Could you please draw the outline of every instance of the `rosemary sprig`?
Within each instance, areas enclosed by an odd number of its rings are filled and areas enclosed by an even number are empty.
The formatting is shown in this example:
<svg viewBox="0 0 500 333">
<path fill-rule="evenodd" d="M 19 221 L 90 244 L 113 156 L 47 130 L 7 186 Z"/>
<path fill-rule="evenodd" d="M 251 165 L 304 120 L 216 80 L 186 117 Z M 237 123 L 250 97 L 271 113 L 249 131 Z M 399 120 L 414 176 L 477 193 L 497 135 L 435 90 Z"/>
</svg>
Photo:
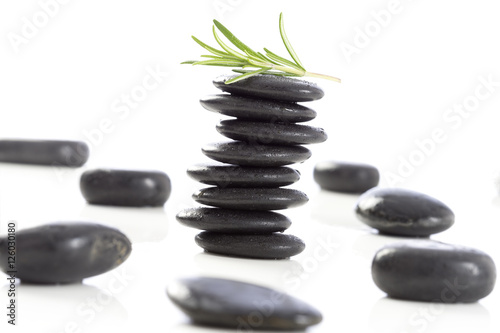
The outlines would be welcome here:
<svg viewBox="0 0 500 333">
<path fill-rule="evenodd" d="M 213 34 L 215 39 L 222 50 L 211 47 L 193 36 L 193 40 L 212 54 L 202 56 L 205 60 L 195 60 L 182 62 L 182 64 L 234 67 L 233 71 L 242 74 L 224 83 L 230 84 L 258 74 L 298 77 L 315 77 L 341 82 L 339 78 L 327 75 L 314 73 L 306 71 L 294 50 L 285 32 L 283 17 L 283 13 L 281 13 L 279 19 L 279 28 L 281 37 L 286 48 L 293 61 L 291 61 L 276 54 L 264 47 L 265 54 L 260 52 L 256 52 L 242 42 L 223 25 L 214 19 Z M 217 32 L 217 30 L 225 36 L 238 50 L 233 49 L 222 40 Z"/>
</svg>

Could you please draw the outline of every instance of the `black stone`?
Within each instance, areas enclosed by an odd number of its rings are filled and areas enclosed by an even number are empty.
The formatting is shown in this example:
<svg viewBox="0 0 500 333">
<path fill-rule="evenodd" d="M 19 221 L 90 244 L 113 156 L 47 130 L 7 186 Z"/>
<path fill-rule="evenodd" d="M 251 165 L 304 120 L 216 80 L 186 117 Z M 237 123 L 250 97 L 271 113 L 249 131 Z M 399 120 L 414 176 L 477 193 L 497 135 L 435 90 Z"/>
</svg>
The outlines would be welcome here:
<svg viewBox="0 0 500 333">
<path fill-rule="evenodd" d="M 359 199 L 356 208 L 356 214 L 361 221 L 385 234 L 405 236 L 411 236 L 426 237 L 432 234 L 444 231 L 452 226 L 454 222 L 454 213 L 443 203 L 425 194 L 403 189 L 388 189 L 374 188 L 363 194 Z"/>
<path fill-rule="evenodd" d="M 226 188 L 209 187 L 200 190 L 193 194 L 193 199 L 199 203 L 206 205 L 230 209 L 253 210 L 276 210 L 285 209 L 302 205 L 308 202 L 308 198 L 305 193 L 297 190 L 280 188 Z"/>
<path fill-rule="evenodd" d="M 140 171 L 126 170 L 104 169 L 95 169 L 84 172 L 81 177 L 80 183 L 80 187 L 82 194 L 89 204 L 124 206 L 162 206 L 170 196 L 171 190 L 171 183 L 169 178 L 165 173 L 157 171 Z"/>
<path fill-rule="evenodd" d="M 278 233 L 255 235 L 244 235 L 217 233 L 205 231 L 197 235 L 195 238 L 196 243 L 206 251 L 217 254 L 257 259 L 284 259 L 299 254 L 305 249 L 305 245 L 303 241 L 297 237 L 292 235 Z"/>
<path fill-rule="evenodd" d="M 300 173 L 296 170 L 286 167 L 243 167 L 231 165 L 203 165 L 199 164 L 188 168 L 187 172 L 190 177 L 204 184 L 215 185 L 219 187 L 277 187 L 289 185 L 294 183 L 300 179 Z"/>
<path fill-rule="evenodd" d="M 378 185 L 380 176 L 378 169 L 368 164 L 351 163 L 332 161 L 324 161 L 316 164 L 314 171 L 314 180 L 319 184 L 322 189 L 330 191 L 348 193 L 362 193 Z"/>
<path fill-rule="evenodd" d="M 252 284 L 227 279 L 200 277 L 202 278 L 186 278 L 178 280 L 168 286 L 167 294 L 171 301 L 183 311 L 195 324 L 238 329 L 238 332 L 252 332 L 256 330 L 303 330 L 322 321 L 322 315 L 317 309 L 298 299 L 278 291 Z"/>
<path fill-rule="evenodd" d="M 89 157 L 89 148 L 84 142 L 74 141 L 48 140 L 0 140 L 0 162 L 45 165 L 71 167 L 79 167 L 86 163 Z"/>
<path fill-rule="evenodd" d="M 220 162 L 245 166 L 262 166 L 266 167 L 273 166 L 281 166 L 305 161 L 312 155 L 308 149 L 301 146 L 255 145 L 253 145 L 243 142 L 235 142 L 231 141 L 207 145 L 201 150 L 205 155 L 212 159 Z"/>
<path fill-rule="evenodd" d="M 224 115 L 231 116 L 243 119 L 266 121 L 278 121 L 290 123 L 302 122 L 306 122 L 315 118 L 317 114 L 316 111 L 302 105 L 294 103 L 252 98 L 227 94 L 219 94 L 205 97 L 200 100 L 201 105 L 206 109 L 213 112 L 217 112 Z"/>
<path fill-rule="evenodd" d="M 199 207 L 199 208 L 186 209 L 177 214 L 177 221 L 186 226 L 203 230 L 215 232 L 228 233 L 249 234 L 264 233 L 281 232 L 290 227 L 291 221 L 285 216 L 276 212 L 266 211 L 252 211 L 212 208 Z"/>
<path fill-rule="evenodd" d="M 59 284 L 80 282 L 82 279 L 104 273 L 117 267 L 127 259 L 132 249 L 130 240 L 119 230 L 98 224 L 81 222 L 60 222 L 17 231 L 16 236 L 16 277 L 27 283 L 46 284 Z M 12 270 L 8 265 L 8 240 L 3 236 L 0 240 L 0 269 L 5 272 Z"/>
<path fill-rule="evenodd" d="M 376 253 L 372 265 L 372 276 L 376 285 L 391 297 L 395 298 L 419 301 L 451 303 L 474 302 L 489 295 L 494 288 L 496 277 L 496 268 L 492 258 L 485 253 L 471 248 L 441 243 L 428 240 L 415 240 L 415 241 L 392 244 L 383 248 Z"/>
<path fill-rule="evenodd" d="M 323 142 L 327 140 L 327 136 L 323 129 L 304 125 L 289 124 L 265 122 L 259 122 L 244 120 L 224 120 L 219 122 L 216 128 L 218 132 L 227 137 L 236 140 L 244 141 L 254 144 L 266 144 L 287 145 L 310 144 Z"/>
<path fill-rule="evenodd" d="M 231 76 L 220 76 L 213 81 L 214 85 L 221 90 L 236 95 L 290 102 L 303 102 L 321 99 L 324 95 L 323 90 L 317 85 L 309 81 L 286 77 L 270 75 L 258 75 L 236 82 L 229 84 L 225 84 L 226 81 L 235 77 L 236 75 Z"/>
</svg>

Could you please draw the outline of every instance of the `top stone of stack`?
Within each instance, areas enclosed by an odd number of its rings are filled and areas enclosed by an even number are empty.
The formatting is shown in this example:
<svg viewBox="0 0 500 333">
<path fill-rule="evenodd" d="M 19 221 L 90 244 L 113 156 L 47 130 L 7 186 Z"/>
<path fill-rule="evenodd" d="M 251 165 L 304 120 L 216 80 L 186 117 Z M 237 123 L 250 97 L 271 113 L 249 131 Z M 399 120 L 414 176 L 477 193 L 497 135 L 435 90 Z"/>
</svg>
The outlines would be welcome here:
<svg viewBox="0 0 500 333">
<path fill-rule="evenodd" d="M 288 77 L 269 75 L 258 75 L 226 85 L 226 81 L 235 77 L 235 76 L 221 76 L 216 78 L 213 82 L 216 87 L 221 90 L 235 95 L 246 96 L 257 98 L 276 100 L 290 102 L 304 102 L 318 100 L 324 96 L 323 90 L 317 85 L 311 82 Z"/>
</svg>

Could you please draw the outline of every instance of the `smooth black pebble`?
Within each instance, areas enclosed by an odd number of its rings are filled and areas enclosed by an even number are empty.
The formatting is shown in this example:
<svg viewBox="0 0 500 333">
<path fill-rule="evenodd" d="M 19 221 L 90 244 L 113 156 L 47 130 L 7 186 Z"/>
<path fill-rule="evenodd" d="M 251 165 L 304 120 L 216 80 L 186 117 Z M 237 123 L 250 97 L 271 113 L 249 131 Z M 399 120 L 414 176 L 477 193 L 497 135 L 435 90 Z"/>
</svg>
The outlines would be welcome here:
<svg viewBox="0 0 500 333">
<path fill-rule="evenodd" d="M 219 187 L 277 187 L 286 186 L 297 182 L 300 178 L 300 173 L 296 170 L 286 167 L 243 167 L 231 165 L 214 165 L 200 164 L 187 168 L 187 174 L 192 178 L 204 184 L 215 185 Z"/>
<path fill-rule="evenodd" d="M 378 169 L 370 165 L 357 163 L 352 163 L 332 161 L 324 161 L 316 164 L 314 171 L 314 179 L 318 185 L 319 184 L 322 189 L 330 191 L 346 193 L 362 193 L 378 185 L 380 177 Z"/>
<path fill-rule="evenodd" d="M 298 237 L 291 235 L 278 233 L 254 235 L 232 234 L 219 233 L 204 231 L 195 237 L 196 244 L 208 252 L 224 255 L 257 259 L 284 259 L 301 253 L 305 248 L 304 242 Z"/>
<path fill-rule="evenodd" d="M 356 210 L 357 217 L 366 224 L 385 234 L 404 236 L 426 237 L 432 234 L 441 232 L 451 227 L 454 222 L 454 214 L 450 208 L 440 201 L 432 197 L 421 193 L 403 189 L 392 189 L 374 188 L 361 195 L 357 203 Z"/>
<path fill-rule="evenodd" d="M 277 121 L 289 123 L 306 122 L 314 119 L 317 114 L 313 109 L 294 103 L 252 98 L 227 94 L 219 94 L 205 97 L 200 100 L 201 105 L 206 109 L 213 112 L 217 112 L 224 115 L 231 116 L 243 119 L 266 121 Z"/>
<path fill-rule="evenodd" d="M 213 81 L 214 85 L 221 90 L 236 95 L 290 102 L 302 102 L 318 100 L 324 96 L 324 91 L 317 85 L 308 81 L 287 77 L 271 75 L 257 75 L 229 84 L 225 84 L 226 81 L 237 76 L 236 74 L 231 76 L 220 76 Z"/>
<path fill-rule="evenodd" d="M 291 221 L 285 216 L 276 212 L 266 211 L 252 211 L 212 208 L 200 207 L 196 208 L 186 209 L 178 213 L 176 217 L 178 222 L 186 226 L 202 230 L 215 232 L 228 233 L 249 234 L 264 233 L 281 232 L 290 227 Z"/>
<path fill-rule="evenodd" d="M 209 187 L 200 190 L 193 194 L 193 199 L 199 203 L 206 205 L 230 209 L 253 210 L 278 210 L 290 208 L 302 205 L 308 202 L 308 198 L 306 194 L 298 190 L 281 188 L 226 188 Z"/>
<path fill-rule="evenodd" d="M 202 277 L 198 278 L 188 278 L 180 279 L 170 284 L 167 289 L 167 294 L 171 301 L 183 311 L 195 324 L 238 329 L 238 332 L 252 332 L 256 330 L 303 330 L 322 321 L 322 315 L 317 309 L 301 300 L 276 290 L 248 283 L 231 280 L 216 278 Z"/>
<path fill-rule="evenodd" d="M 79 282 L 86 278 L 104 273 L 115 268 L 124 262 L 130 254 L 132 249 L 130 240 L 122 233 L 116 229 L 94 223 L 76 222 L 62 222 L 49 224 L 28 229 L 21 230 L 16 233 L 16 277 L 27 283 L 46 284 L 58 284 Z M 8 264 L 8 240 L 3 236 L 0 240 L 0 267 L 4 273 L 11 270 Z"/>
<path fill-rule="evenodd" d="M 0 140 L 0 162 L 16 163 L 42 165 L 73 167 L 79 167 L 85 164 L 89 157 L 89 149 L 86 143 L 78 141 L 48 140 Z"/>
<path fill-rule="evenodd" d="M 389 245 L 379 250 L 374 257 L 372 265 L 372 276 L 376 285 L 390 296 L 395 298 L 419 301 L 451 303 L 474 302 L 487 296 L 494 288 L 496 277 L 496 267 L 491 257 L 482 251 L 461 246 L 452 245 L 426 240 L 417 240 L 409 242 L 402 242 Z"/>
<path fill-rule="evenodd" d="M 165 173 L 158 171 L 147 171 L 104 169 L 95 169 L 84 172 L 81 177 L 80 184 L 81 193 L 88 203 L 102 205 L 127 206 L 163 206 L 169 197 L 171 192 L 171 183 L 169 178 Z"/>
<path fill-rule="evenodd" d="M 266 167 L 287 165 L 302 162 L 311 157 L 311 151 L 304 147 L 300 146 L 259 145 L 252 145 L 245 142 L 235 141 L 225 142 L 210 144 L 202 148 L 202 152 L 207 156 L 212 159 L 220 162 L 245 166 L 262 166 Z"/>
<path fill-rule="evenodd" d="M 327 140 L 327 135 L 322 128 L 303 125 L 265 122 L 259 122 L 244 120 L 224 120 L 219 122 L 216 127 L 217 131 L 227 137 L 236 140 L 244 141 L 250 143 L 284 145 L 292 145 L 320 143 Z"/>
</svg>

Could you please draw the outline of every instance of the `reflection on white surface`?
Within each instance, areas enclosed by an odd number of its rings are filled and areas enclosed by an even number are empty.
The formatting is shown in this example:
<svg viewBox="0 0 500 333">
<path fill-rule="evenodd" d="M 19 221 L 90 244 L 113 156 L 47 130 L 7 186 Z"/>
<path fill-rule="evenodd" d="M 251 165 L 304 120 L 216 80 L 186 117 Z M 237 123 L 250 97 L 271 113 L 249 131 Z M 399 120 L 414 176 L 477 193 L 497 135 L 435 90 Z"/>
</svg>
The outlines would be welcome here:
<svg viewBox="0 0 500 333">
<path fill-rule="evenodd" d="M 323 223 L 333 226 L 344 227 L 352 229 L 365 230 L 369 230 L 371 229 L 358 220 L 355 215 L 354 209 L 359 196 L 355 194 L 344 194 L 323 190 L 321 190 L 316 193 L 311 195 L 310 204 L 311 205 L 312 217 Z"/>
<path fill-rule="evenodd" d="M 205 253 L 199 253 L 194 258 L 195 265 L 199 269 L 200 275 L 214 277 L 233 279 L 245 282 L 254 283 L 272 287 L 285 286 L 286 279 L 292 276 L 300 276 L 304 271 L 302 265 L 297 261 L 293 259 L 277 260 L 263 260 L 229 257 Z"/>
<path fill-rule="evenodd" d="M 18 309 L 17 327 L 24 332 L 31 330 L 38 332 L 64 332 L 69 329 L 82 332 L 94 332 L 96 328 L 113 325 L 117 327 L 128 318 L 128 313 L 122 305 L 114 296 L 111 291 L 84 284 L 52 285 L 21 284 L 16 285 Z M 8 289 L 4 287 L 1 291 L 5 295 Z"/>
<path fill-rule="evenodd" d="M 410 241 L 416 238 L 381 235 L 375 231 L 371 231 L 371 232 L 358 235 L 355 240 L 352 246 L 352 250 L 353 254 L 357 255 L 367 260 L 372 260 L 376 252 L 383 247 L 389 244 L 404 241 Z"/>
<path fill-rule="evenodd" d="M 452 326 L 454 332 L 489 332 L 490 328 L 490 314 L 487 308 L 478 303 L 462 304 L 450 304 L 418 302 L 398 300 L 385 297 L 378 300 L 374 305 L 371 311 L 369 319 L 370 325 L 373 329 L 373 332 L 396 333 L 448 332 Z"/>
<path fill-rule="evenodd" d="M 176 326 L 169 329 L 168 332 L 177 333 L 213 333 L 217 332 L 228 333 L 244 333 L 248 332 L 271 333 L 276 333 L 276 331 L 261 330 L 255 331 L 252 329 L 243 328 L 237 329 L 227 329 L 221 328 L 203 327 L 198 325 L 190 324 L 181 324 Z M 287 331 L 281 330 L 280 333 L 295 333 L 306 332 L 303 330 Z"/>
<path fill-rule="evenodd" d="M 112 226 L 120 230 L 129 237 L 132 243 L 145 242 L 157 242 L 162 240 L 167 236 L 168 230 L 168 218 L 163 207 L 154 208 L 150 207 L 121 207 L 109 206 L 93 205 L 85 204 L 79 214 L 86 220 L 93 221 Z"/>
</svg>

